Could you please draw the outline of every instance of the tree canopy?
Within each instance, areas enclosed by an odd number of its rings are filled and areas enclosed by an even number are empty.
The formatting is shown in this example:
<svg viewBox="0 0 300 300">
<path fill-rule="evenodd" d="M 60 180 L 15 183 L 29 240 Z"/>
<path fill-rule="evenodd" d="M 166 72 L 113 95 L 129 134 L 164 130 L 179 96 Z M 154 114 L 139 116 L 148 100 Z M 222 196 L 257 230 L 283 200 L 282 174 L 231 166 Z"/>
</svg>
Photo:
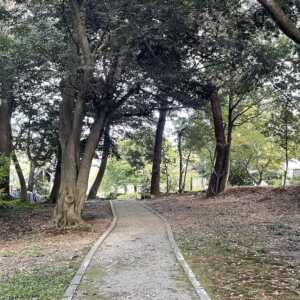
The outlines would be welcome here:
<svg viewBox="0 0 300 300">
<path fill-rule="evenodd" d="M 22 197 L 26 199 L 26 190 L 33 190 L 40 170 L 49 179 L 48 192 L 56 203 L 55 218 L 57 226 L 64 227 L 82 223 L 81 212 L 87 197 L 108 194 L 133 187 L 135 193 L 142 191 L 155 195 L 165 192 L 183 192 L 188 189 L 207 189 L 207 196 L 214 196 L 224 191 L 228 185 L 259 185 L 264 181 L 272 184 L 289 183 L 287 171 L 289 159 L 299 159 L 299 31 L 297 27 L 299 6 L 297 1 L 247 1 L 237 0 L 219 1 L 112 1 L 76 0 L 52 1 L 4 1 L 0 7 L 0 81 L 1 91 L 0 114 L 0 151 L 1 157 L 0 186 L 3 196 L 9 198 L 11 188 L 10 171 L 13 160 L 22 190 Z M 30 169 L 29 175 L 23 172 L 19 160 L 25 156 Z M 92 172 L 97 175 L 92 183 Z"/>
</svg>

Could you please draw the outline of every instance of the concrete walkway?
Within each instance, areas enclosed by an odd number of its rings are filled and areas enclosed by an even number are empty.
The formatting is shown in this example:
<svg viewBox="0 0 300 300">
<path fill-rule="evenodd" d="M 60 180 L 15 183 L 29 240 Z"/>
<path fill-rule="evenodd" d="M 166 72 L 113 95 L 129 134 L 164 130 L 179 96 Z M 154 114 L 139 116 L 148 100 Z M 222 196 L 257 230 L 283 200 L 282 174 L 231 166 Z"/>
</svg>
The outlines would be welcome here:
<svg viewBox="0 0 300 300">
<path fill-rule="evenodd" d="M 169 243 L 165 227 L 163 223 L 159 218 L 142 206 L 139 202 L 133 201 L 114 201 L 118 222 L 116 227 L 97 251 L 90 264 L 76 293 L 74 299 L 95 300 L 129 299 L 142 300 L 148 299 L 167 300 L 182 300 L 199 299 L 196 295 L 191 285 L 177 262 Z"/>
</svg>

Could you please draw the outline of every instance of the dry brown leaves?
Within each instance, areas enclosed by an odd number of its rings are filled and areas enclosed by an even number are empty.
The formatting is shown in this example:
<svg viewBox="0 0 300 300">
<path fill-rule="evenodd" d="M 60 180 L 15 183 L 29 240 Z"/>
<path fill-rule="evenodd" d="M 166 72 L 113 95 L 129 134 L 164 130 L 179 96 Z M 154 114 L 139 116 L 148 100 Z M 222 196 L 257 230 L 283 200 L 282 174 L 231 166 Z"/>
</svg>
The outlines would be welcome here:
<svg viewBox="0 0 300 300">
<path fill-rule="evenodd" d="M 266 188 L 232 188 L 221 195 L 212 199 L 206 199 L 204 194 L 173 195 L 152 201 L 150 205 L 161 213 L 170 221 L 177 240 L 196 272 L 214 296 L 213 299 L 276 299 L 285 300 L 300 299 L 300 187 L 291 187 L 286 190 Z"/>
<path fill-rule="evenodd" d="M 88 232 L 80 230 L 56 231 L 51 220 L 53 207 L 48 206 L 32 209 L 24 209 L 20 211 L 8 210 L 0 214 L 0 276 L 12 276 L 18 271 L 33 269 L 50 263 L 57 264 L 61 262 L 71 261 L 78 262 L 88 250 L 92 242 L 102 234 L 110 224 L 111 218 L 110 206 L 108 202 L 88 202 L 83 215 L 87 223 L 92 225 L 93 230 Z"/>
</svg>

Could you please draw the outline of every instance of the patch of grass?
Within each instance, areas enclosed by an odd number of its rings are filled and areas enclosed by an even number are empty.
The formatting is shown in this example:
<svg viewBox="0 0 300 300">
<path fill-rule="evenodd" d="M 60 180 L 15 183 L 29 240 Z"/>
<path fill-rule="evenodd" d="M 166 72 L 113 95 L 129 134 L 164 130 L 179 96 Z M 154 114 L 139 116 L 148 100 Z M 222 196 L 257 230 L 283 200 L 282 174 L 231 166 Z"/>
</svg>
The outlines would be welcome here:
<svg viewBox="0 0 300 300">
<path fill-rule="evenodd" d="M 50 266 L 45 266 L 29 271 L 23 271 L 16 274 L 11 278 L 7 279 L 3 279 L 0 283 L 0 299 L 3 300 L 26 299 L 49 300 L 60 299 L 76 271 L 77 265 L 73 263 L 66 266 L 65 264 L 56 267 Z"/>
<path fill-rule="evenodd" d="M 109 300 L 103 295 L 102 295 L 100 289 L 99 291 L 99 286 L 101 286 L 101 283 L 104 282 L 104 277 L 106 276 L 106 272 L 101 266 L 97 265 L 91 265 L 88 269 L 80 285 L 80 289 L 84 290 L 85 291 L 85 295 L 88 299 L 99 300 Z"/>
<path fill-rule="evenodd" d="M 22 256 L 35 257 L 41 257 L 45 256 L 41 248 L 41 247 L 36 244 L 31 244 L 30 246 L 25 248 L 22 252 Z"/>
<path fill-rule="evenodd" d="M 0 256 L 5 257 L 12 257 L 17 256 L 17 253 L 14 251 L 5 251 L 1 249 L 0 252 Z"/>
<path fill-rule="evenodd" d="M 19 199 L 13 200 L 4 200 L 0 199 L 0 208 L 13 209 L 33 209 L 41 206 L 39 205 L 41 204 L 31 204 L 27 202 L 25 202 Z"/>
<path fill-rule="evenodd" d="M 268 228 L 268 229 L 276 235 L 281 236 L 283 236 L 291 231 L 292 228 L 289 226 L 285 224 L 279 223 L 275 223 L 266 227 Z"/>
</svg>

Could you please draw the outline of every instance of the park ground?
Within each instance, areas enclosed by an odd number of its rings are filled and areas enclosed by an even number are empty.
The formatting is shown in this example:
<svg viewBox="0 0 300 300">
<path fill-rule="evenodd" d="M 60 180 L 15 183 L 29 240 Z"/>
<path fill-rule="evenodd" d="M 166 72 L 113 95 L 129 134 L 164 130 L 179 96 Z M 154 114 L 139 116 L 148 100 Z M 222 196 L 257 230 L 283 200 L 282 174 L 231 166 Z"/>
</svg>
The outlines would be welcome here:
<svg viewBox="0 0 300 300">
<path fill-rule="evenodd" d="M 83 216 L 87 223 L 93 225 L 89 231 L 84 230 L 60 231 L 56 230 L 51 222 L 53 210 L 53 206 L 49 205 L 25 205 L 12 209 L 0 209 L 0 300 L 19 299 L 53 300 L 60 299 L 73 276 L 77 270 L 83 258 L 87 253 L 94 241 L 106 230 L 110 223 L 111 219 L 111 212 L 109 202 L 100 202 L 91 202 L 87 203 Z"/>
<path fill-rule="evenodd" d="M 293 300 L 300 299 L 300 187 L 291 187 L 286 190 L 266 188 L 242 188 L 229 190 L 224 194 L 212 199 L 206 199 L 203 194 L 173 195 L 163 197 L 147 203 L 153 208 L 163 215 L 170 223 L 176 239 L 188 262 L 196 275 L 213 299 L 232 300 L 238 299 L 277 300 Z"/>
<path fill-rule="evenodd" d="M 179 246 L 196 275 L 214 300 L 256 299 L 261 300 L 295 300 L 300 298 L 300 187 L 290 187 L 286 190 L 266 188 L 242 188 L 230 189 L 225 193 L 212 199 L 207 199 L 203 193 L 164 196 L 153 200 L 147 200 L 147 204 L 159 212 L 170 222 Z M 46 205 L 22 207 L 11 209 L 0 209 L 0 300 L 17 299 L 60 299 L 64 291 L 91 245 L 105 230 L 111 222 L 111 213 L 108 201 L 87 202 L 84 214 L 86 221 L 93 225 L 94 231 L 57 231 L 51 223 L 53 207 Z"/>
</svg>

